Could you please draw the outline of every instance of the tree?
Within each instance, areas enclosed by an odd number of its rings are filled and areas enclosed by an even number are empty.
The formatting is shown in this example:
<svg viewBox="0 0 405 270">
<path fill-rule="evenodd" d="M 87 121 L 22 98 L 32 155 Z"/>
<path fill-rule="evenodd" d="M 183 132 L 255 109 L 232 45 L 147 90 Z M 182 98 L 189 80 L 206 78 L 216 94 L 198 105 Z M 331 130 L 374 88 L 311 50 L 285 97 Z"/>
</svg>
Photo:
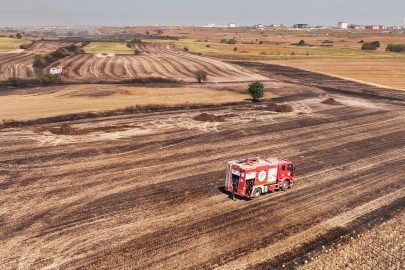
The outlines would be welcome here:
<svg viewBox="0 0 405 270">
<path fill-rule="evenodd" d="M 300 40 L 300 42 L 296 45 L 301 46 L 305 45 L 305 41 L 304 40 Z"/>
<path fill-rule="evenodd" d="M 157 33 L 159 34 L 163 34 L 163 31 L 159 29 Z"/>
<path fill-rule="evenodd" d="M 234 47 L 234 51 L 237 52 L 237 47 Z"/>
<path fill-rule="evenodd" d="M 148 37 L 150 33 L 149 31 L 148 31 L 145 32 Z"/>
<path fill-rule="evenodd" d="M 259 81 L 257 81 L 249 85 L 249 87 L 247 91 L 248 94 L 252 96 L 254 102 L 255 101 L 259 101 L 260 98 L 264 96 L 264 84 Z"/>
<path fill-rule="evenodd" d="M 189 51 L 188 47 L 184 47 L 183 49 L 186 53 L 187 52 Z"/>
<path fill-rule="evenodd" d="M 197 79 L 198 83 L 201 83 L 203 81 L 207 81 L 207 74 L 208 76 L 207 72 L 206 72 L 202 70 L 198 70 L 193 73 L 193 74 L 196 79 Z"/>
<path fill-rule="evenodd" d="M 23 36 L 19 33 L 17 33 L 16 36 L 17 39 L 21 39 L 22 37 Z"/>
</svg>

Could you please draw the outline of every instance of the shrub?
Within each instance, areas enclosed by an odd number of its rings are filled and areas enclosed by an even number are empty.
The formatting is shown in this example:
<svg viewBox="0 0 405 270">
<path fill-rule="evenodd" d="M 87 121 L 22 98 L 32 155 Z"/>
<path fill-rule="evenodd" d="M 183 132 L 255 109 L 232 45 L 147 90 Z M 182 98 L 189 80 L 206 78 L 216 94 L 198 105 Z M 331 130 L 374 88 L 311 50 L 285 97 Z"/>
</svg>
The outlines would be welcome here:
<svg viewBox="0 0 405 270">
<path fill-rule="evenodd" d="M 23 36 L 19 33 L 17 33 L 16 36 L 17 39 L 21 39 L 22 37 Z"/>
<path fill-rule="evenodd" d="M 57 83 L 61 82 L 61 78 L 60 75 L 49 74 L 45 74 L 41 76 L 40 79 L 43 85 L 44 84 L 50 84 Z"/>
<path fill-rule="evenodd" d="M 237 47 L 235 47 L 232 49 L 236 52 L 238 50 Z"/>
<path fill-rule="evenodd" d="M 388 44 L 386 48 L 386 51 L 401 52 L 405 51 L 405 44 Z"/>
<path fill-rule="evenodd" d="M 263 44 L 263 41 L 260 41 L 259 44 Z"/>
<path fill-rule="evenodd" d="M 54 61 L 54 57 L 52 55 L 48 54 L 44 56 L 44 59 L 49 63 L 53 62 Z"/>
<path fill-rule="evenodd" d="M 236 44 L 237 42 L 235 39 L 231 39 L 226 43 L 231 44 Z"/>
<path fill-rule="evenodd" d="M 296 53 L 294 51 L 290 54 L 292 55 L 295 55 Z"/>
<path fill-rule="evenodd" d="M 207 48 L 210 48 L 210 45 L 206 45 Z"/>
<path fill-rule="evenodd" d="M 364 40 L 361 40 L 357 43 L 364 43 Z"/>
<path fill-rule="evenodd" d="M 335 42 L 330 40 L 326 40 L 321 43 L 333 43 Z"/>
<path fill-rule="evenodd" d="M 141 53 L 141 51 L 139 50 L 135 50 L 134 53 L 136 55 L 140 55 Z"/>
<path fill-rule="evenodd" d="M 361 50 L 375 50 L 378 48 L 375 46 L 371 44 L 373 43 L 368 42 L 364 42 L 361 48 Z"/>
<path fill-rule="evenodd" d="M 252 95 L 253 101 L 259 101 L 260 98 L 264 96 L 264 86 L 262 82 L 257 81 L 251 84 L 250 84 L 248 89 L 247 92 L 251 97 Z"/>
<path fill-rule="evenodd" d="M 37 68 L 41 68 L 45 67 L 47 63 L 46 59 L 45 59 L 40 55 L 35 55 L 34 57 L 33 66 Z"/>
<path fill-rule="evenodd" d="M 226 45 L 227 41 L 226 39 L 225 39 L 221 39 L 220 43 L 225 43 Z"/>
<path fill-rule="evenodd" d="M 188 47 L 184 47 L 183 49 L 186 53 L 187 52 L 189 51 Z"/>
<path fill-rule="evenodd" d="M 21 44 L 20 47 L 20 49 L 28 49 L 30 45 L 31 44 Z"/>
<path fill-rule="evenodd" d="M 9 38 L 16 38 L 12 35 L 9 35 Z"/>
<path fill-rule="evenodd" d="M 73 44 L 63 47 L 68 50 L 70 52 L 75 52 L 78 48 L 79 47 Z"/>
<path fill-rule="evenodd" d="M 193 73 L 193 74 L 196 79 L 197 79 L 198 83 L 201 83 L 203 81 L 207 81 L 207 77 L 208 73 L 203 70 L 198 70 Z"/>
<path fill-rule="evenodd" d="M 83 48 L 77 48 L 75 51 L 76 54 L 84 54 L 85 52 Z"/>
<path fill-rule="evenodd" d="M 301 46 L 302 46 L 306 44 L 304 40 L 300 40 L 300 42 L 296 45 Z"/>
<path fill-rule="evenodd" d="M 371 45 L 376 47 L 377 48 L 381 47 L 380 46 L 380 45 L 379 41 L 374 41 L 370 43 L 372 44 Z"/>
</svg>

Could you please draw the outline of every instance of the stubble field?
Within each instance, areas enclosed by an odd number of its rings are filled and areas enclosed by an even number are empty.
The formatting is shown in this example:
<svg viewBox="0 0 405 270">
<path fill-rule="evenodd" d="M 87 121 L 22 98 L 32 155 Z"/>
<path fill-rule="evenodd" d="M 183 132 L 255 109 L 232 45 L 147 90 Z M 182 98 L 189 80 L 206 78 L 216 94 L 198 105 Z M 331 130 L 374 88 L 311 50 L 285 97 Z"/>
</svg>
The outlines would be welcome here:
<svg viewBox="0 0 405 270">
<path fill-rule="evenodd" d="M 55 135 L 45 130 L 60 127 L 61 123 L 50 123 L 41 128 L 33 126 L 2 128 L 0 132 L 1 165 L 1 263 L 5 268 L 112 269 L 122 268 L 209 269 L 273 269 L 318 247 L 335 241 L 349 232 L 361 229 L 397 209 L 401 209 L 405 201 L 404 167 L 405 139 L 402 128 L 405 123 L 404 98 L 400 93 L 389 97 L 392 92 L 374 88 L 386 95 L 385 99 L 369 99 L 360 91 L 370 86 L 348 81 L 331 79 L 330 83 L 319 81 L 317 85 L 308 86 L 302 95 L 291 94 L 272 101 L 293 106 L 293 113 L 278 113 L 261 110 L 262 104 L 244 104 L 206 109 L 190 109 L 162 112 L 142 112 L 129 115 L 71 121 L 68 125 L 81 130 L 105 130 L 77 135 Z M 250 201 L 239 199 L 234 203 L 223 190 L 226 161 L 250 156 L 279 156 L 292 160 L 297 166 L 296 185 L 287 191 L 271 193 Z M 288 79 L 299 87 L 304 87 L 311 80 L 306 76 L 296 76 L 286 70 L 279 72 L 271 66 L 254 66 L 260 75 L 275 78 L 281 82 Z M 199 122 L 192 119 L 203 112 L 219 115 L 232 114 L 225 122 Z M 343 104 L 335 106 L 320 103 L 330 96 Z M 338 89 L 350 91 L 350 96 L 336 94 Z M 331 93 L 331 81 L 336 92 Z"/>
</svg>

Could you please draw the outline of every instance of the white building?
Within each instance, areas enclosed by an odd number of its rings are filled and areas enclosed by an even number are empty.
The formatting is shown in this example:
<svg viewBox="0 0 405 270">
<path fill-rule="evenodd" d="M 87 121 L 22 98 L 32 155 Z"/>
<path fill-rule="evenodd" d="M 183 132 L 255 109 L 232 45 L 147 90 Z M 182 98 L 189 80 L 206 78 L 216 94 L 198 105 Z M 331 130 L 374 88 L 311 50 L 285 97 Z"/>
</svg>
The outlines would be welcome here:
<svg viewBox="0 0 405 270">
<path fill-rule="evenodd" d="M 229 22 L 228 27 L 236 27 L 236 24 L 234 23 L 230 23 Z"/>
<path fill-rule="evenodd" d="M 347 29 L 347 23 L 345 22 L 338 22 L 338 29 Z"/>
</svg>

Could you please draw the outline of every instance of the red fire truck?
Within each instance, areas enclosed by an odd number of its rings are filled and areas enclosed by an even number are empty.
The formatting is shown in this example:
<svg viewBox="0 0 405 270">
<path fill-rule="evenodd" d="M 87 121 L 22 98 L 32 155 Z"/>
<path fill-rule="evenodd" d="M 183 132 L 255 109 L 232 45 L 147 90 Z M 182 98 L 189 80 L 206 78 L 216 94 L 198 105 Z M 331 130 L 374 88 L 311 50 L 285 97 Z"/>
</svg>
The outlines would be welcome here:
<svg viewBox="0 0 405 270">
<path fill-rule="evenodd" d="M 227 162 L 227 167 L 225 185 L 226 190 L 242 197 L 257 198 L 262 194 L 277 189 L 284 191 L 293 185 L 293 179 L 295 168 L 291 161 L 281 158 L 266 158 L 262 159 L 258 157 L 250 158 L 231 161 Z"/>
</svg>

